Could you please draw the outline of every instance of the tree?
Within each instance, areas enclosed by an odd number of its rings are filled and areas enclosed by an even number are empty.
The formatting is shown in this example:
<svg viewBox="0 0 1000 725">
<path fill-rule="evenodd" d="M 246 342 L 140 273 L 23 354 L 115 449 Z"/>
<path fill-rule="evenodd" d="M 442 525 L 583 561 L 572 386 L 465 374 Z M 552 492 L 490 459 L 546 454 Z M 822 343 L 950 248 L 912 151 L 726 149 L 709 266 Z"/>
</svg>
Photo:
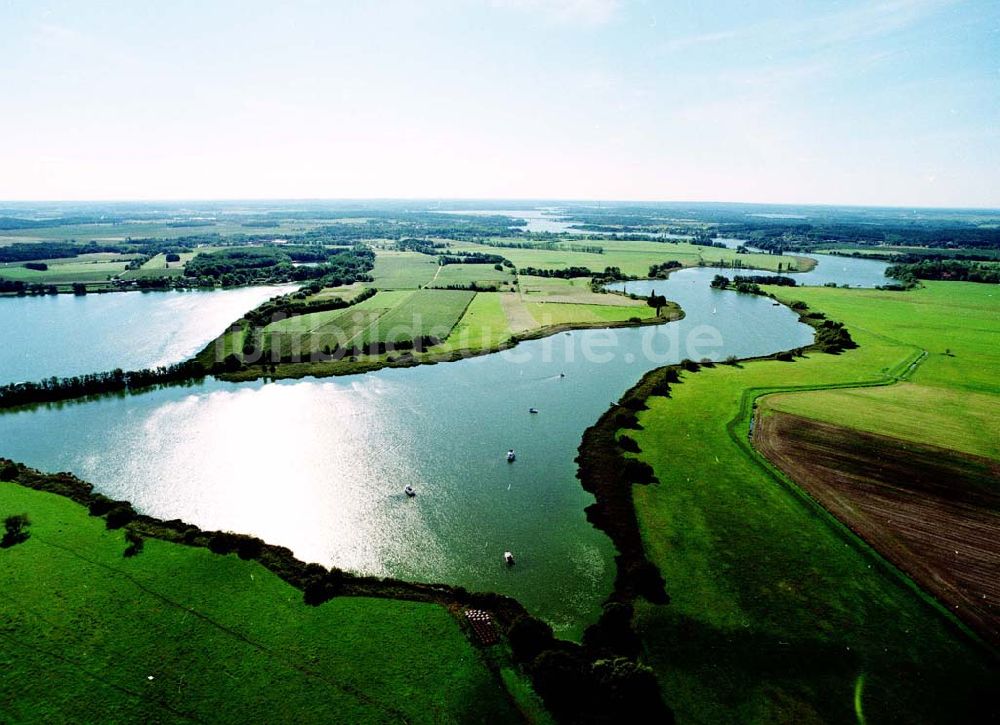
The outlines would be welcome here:
<svg viewBox="0 0 1000 725">
<path fill-rule="evenodd" d="M 667 302 L 665 296 L 656 294 L 653 290 L 647 299 L 647 305 L 656 310 L 656 315 L 660 317 L 662 308 L 666 306 Z"/>
<path fill-rule="evenodd" d="M 25 529 L 31 524 L 27 514 L 9 516 L 4 520 L 5 530 L 4 536 L 0 540 L 0 548 L 7 548 L 26 541 L 30 535 Z"/>
<path fill-rule="evenodd" d="M 544 650 L 549 648 L 554 643 L 554 635 L 551 626 L 537 618 L 526 615 L 522 615 L 515 620 L 508 632 L 508 636 L 515 659 L 524 662 L 529 662 L 533 660 Z"/>
<path fill-rule="evenodd" d="M 128 544 L 127 548 L 123 551 L 123 557 L 130 558 L 142 552 L 144 545 L 144 539 L 139 534 L 129 528 L 125 534 L 125 539 Z"/>
</svg>

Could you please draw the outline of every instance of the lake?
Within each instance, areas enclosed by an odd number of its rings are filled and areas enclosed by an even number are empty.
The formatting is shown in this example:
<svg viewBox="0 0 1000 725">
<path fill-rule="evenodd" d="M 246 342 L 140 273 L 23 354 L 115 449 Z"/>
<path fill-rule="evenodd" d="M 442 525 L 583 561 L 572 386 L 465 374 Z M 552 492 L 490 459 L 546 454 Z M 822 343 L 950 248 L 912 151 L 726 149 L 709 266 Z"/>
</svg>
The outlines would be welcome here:
<svg viewBox="0 0 1000 725">
<path fill-rule="evenodd" d="M 817 260 L 818 264 L 812 271 L 792 273 L 789 275 L 800 285 L 820 286 L 831 283 L 839 285 L 872 288 L 894 282 L 884 274 L 890 263 L 878 260 L 811 253 L 803 255 Z"/>
<path fill-rule="evenodd" d="M 708 285 L 717 270 L 704 268 L 678 271 L 669 280 L 627 284 L 633 292 L 643 283 L 681 304 L 687 314 L 684 320 L 655 327 L 577 331 L 525 343 L 501 353 L 455 362 L 321 380 L 231 384 L 211 380 L 195 385 L 0 414 L 0 454 L 49 471 L 69 470 L 91 482 L 103 494 L 132 501 L 140 511 L 163 518 L 180 518 L 206 528 L 242 531 L 291 548 L 300 558 L 361 572 L 448 583 L 511 594 L 565 635 L 574 637 L 595 617 L 615 578 L 611 542 L 586 521 L 583 509 L 594 500 L 578 484 L 574 459 L 584 430 L 647 370 L 687 358 L 763 355 L 811 343 L 813 331 L 788 310 L 764 298 L 714 290 Z M 510 570 L 501 563 L 503 550 L 513 551 L 519 563 Z M 408 483 L 418 490 L 411 500 L 401 491 Z M 508 465 L 503 456 L 512 447 L 518 460 Z"/>
<path fill-rule="evenodd" d="M 287 292 L 294 287 L 282 285 L 199 291 L 119 292 L 102 294 L 0 297 L 0 329 L 4 341 L 0 349 L 0 384 L 112 370 L 116 368 L 131 370 L 181 362 L 200 350 L 243 314 L 273 296 Z"/>
<path fill-rule="evenodd" d="M 532 233 L 566 233 L 580 235 L 587 235 L 602 236 L 601 232 L 588 232 L 570 227 L 578 222 L 564 221 L 558 209 L 525 209 L 523 210 L 447 210 L 440 213 L 472 215 L 477 216 L 504 216 L 522 219 L 527 223 L 521 230 Z"/>
</svg>

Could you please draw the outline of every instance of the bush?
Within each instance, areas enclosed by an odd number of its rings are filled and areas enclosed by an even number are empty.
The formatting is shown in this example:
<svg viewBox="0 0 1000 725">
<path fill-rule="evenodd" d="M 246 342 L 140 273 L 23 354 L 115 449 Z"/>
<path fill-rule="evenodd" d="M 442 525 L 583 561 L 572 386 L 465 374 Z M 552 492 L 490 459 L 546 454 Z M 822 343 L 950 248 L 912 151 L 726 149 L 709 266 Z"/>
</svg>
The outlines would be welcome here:
<svg viewBox="0 0 1000 725">
<path fill-rule="evenodd" d="M 636 453 L 640 452 L 640 448 L 637 442 L 627 435 L 623 435 L 617 439 L 617 443 L 620 448 L 625 451 Z"/>
<path fill-rule="evenodd" d="M 526 615 L 522 615 L 515 620 L 508 631 L 507 635 L 510 643 L 514 658 L 522 662 L 529 662 L 533 660 L 543 651 L 551 647 L 554 642 L 554 635 L 551 626 L 537 618 Z"/>
<path fill-rule="evenodd" d="M 0 470 L 0 480 L 10 482 L 17 481 L 20 474 L 18 467 L 11 463 L 3 466 Z"/>
<path fill-rule="evenodd" d="M 638 636 L 632 628 L 633 607 L 629 604 L 618 602 L 605 603 L 602 614 L 597 623 L 590 626 L 585 632 L 583 638 L 583 646 L 593 654 L 600 656 L 621 656 L 634 658 L 639 655 L 641 644 Z"/>
<path fill-rule="evenodd" d="M 343 591 L 346 576 L 343 571 L 335 568 L 326 571 L 319 567 L 322 574 L 313 573 L 311 578 L 304 587 L 304 600 L 307 605 L 317 606 L 335 597 Z"/>
<path fill-rule="evenodd" d="M 549 708 L 559 719 L 572 722 L 579 722 L 583 715 L 591 711 L 593 693 L 593 679 L 590 672 L 590 663 L 577 651 L 562 649 L 544 651 L 537 656 L 531 666 L 531 671 L 534 687 Z"/>
<path fill-rule="evenodd" d="M 109 499 L 103 495 L 97 494 L 91 500 L 88 506 L 88 511 L 91 516 L 104 516 L 119 502 Z"/>
<path fill-rule="evenodd" d="M 122 555 L 127 558 L 130 558 L 142 552 L 144 547 L 144 539 L 137 533 L 130 529 L 125 532 L 125 539 L 128 544 Z"/>
<path fill-rule="evenodd" d="M 593 664 L 593 676 L 600 695 L 600 711 L 597 718 L 628 722 L 653 722 L 661 724 L 673 723 L 674 718 L 672 713 L 663 702 L 655 675 L 651 669 L 626 658 L 619 658 L 599 660 Z"/>
<path fill-rule="evenodd" d="M 657 480 L 654 474 L 653 470 L 649 464 L 634 458 L 625 458 L 623 468 L 623 475 L 626 480 L 631 483 L 640 484 L 652 483 Z"/>
<path fill-rule="evenodd" d="M 107 528 L 112 530 L 122 528 L 136 518 L 136 513 L 128 503 L 117 503 L 106 515 L 105 519 Z"/>
<path fill-rule="evenodd" d="M 27 514 L 9 516 L 4 520 L 5 532 L 2 538 L 0 538 L 0 548 L 7 548 L 22 543 L 28 539 L 30 535 L 26 529 L 31 524 Z"/>
</svg>

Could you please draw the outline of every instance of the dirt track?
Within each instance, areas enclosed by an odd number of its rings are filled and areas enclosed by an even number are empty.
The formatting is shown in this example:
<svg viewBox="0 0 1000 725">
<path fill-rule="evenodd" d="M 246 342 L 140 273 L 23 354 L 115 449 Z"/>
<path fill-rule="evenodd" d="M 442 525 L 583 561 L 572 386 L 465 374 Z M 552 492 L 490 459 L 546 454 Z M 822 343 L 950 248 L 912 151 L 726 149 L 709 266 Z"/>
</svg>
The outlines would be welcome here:
<svg viewBox="0 0 1000 725">
<path fill-rule="evenodd" d="M 1000 465 L 995 461 L 853 430 L 774 411 L 759 419 L 754 426 L 754 445 L 807 492 L 886 557 L 992 643 L 1000 645 Z"/>
</svg>

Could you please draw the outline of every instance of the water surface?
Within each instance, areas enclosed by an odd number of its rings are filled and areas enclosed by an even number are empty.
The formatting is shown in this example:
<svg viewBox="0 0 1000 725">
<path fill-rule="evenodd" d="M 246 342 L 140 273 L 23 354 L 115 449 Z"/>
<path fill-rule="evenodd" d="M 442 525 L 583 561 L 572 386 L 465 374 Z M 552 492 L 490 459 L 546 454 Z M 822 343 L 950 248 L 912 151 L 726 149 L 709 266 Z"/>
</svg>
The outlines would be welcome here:
<svg viewBox="0 0 1000 725">
<path fill-rule="evenodd" d="M 613 550 L 609 540 L 586 521 L 583 509 L 594 500 L 578 484 L 574 460 L 583 431 L 648 369 L 685 358 L 752 356 L 809 344 L 813 333 L 789 310 L 766 299 L 709 289 L 714 269 L 690 269 L 655 283 L 657 291 L 682 304 L 686 319 L 658 327 L 579 331 L 525 343 L 506 352 L 457 362 L 329 379 L 233 385 L 217 382 L 0 414 L 0 454 L 46 470 L 72 470 L 107 495 L 132 501 L 140 511 L 164 518 L 181 518 L 206 528 L 247 532 L 292 549 L 300 558 L 368 573 L 455 584 L 514 595 L 565 634 L 573 635 L 596 616 L 614 581 Z M 504 550 L 513 551 L 519 563 L 511 570 L 501 564 Z M 503 454 L 514 447 L 518 461 L 508 465 Z M 402 494 L 406 483 L 418 489 L 414 500 Z"/>
<path fill-rule="evenodd" d="M 38 380 L 51 376 L 69 376 L 121 368 L 131 370 L 181 362 L 200 350 L 246 312 L 271 297 L 288 291 L 289 285 L 250 287 L 224 290 L 182 291 L 119 292 L 102 294 L 0 297 L 0 384 Z"/>
</svg>

